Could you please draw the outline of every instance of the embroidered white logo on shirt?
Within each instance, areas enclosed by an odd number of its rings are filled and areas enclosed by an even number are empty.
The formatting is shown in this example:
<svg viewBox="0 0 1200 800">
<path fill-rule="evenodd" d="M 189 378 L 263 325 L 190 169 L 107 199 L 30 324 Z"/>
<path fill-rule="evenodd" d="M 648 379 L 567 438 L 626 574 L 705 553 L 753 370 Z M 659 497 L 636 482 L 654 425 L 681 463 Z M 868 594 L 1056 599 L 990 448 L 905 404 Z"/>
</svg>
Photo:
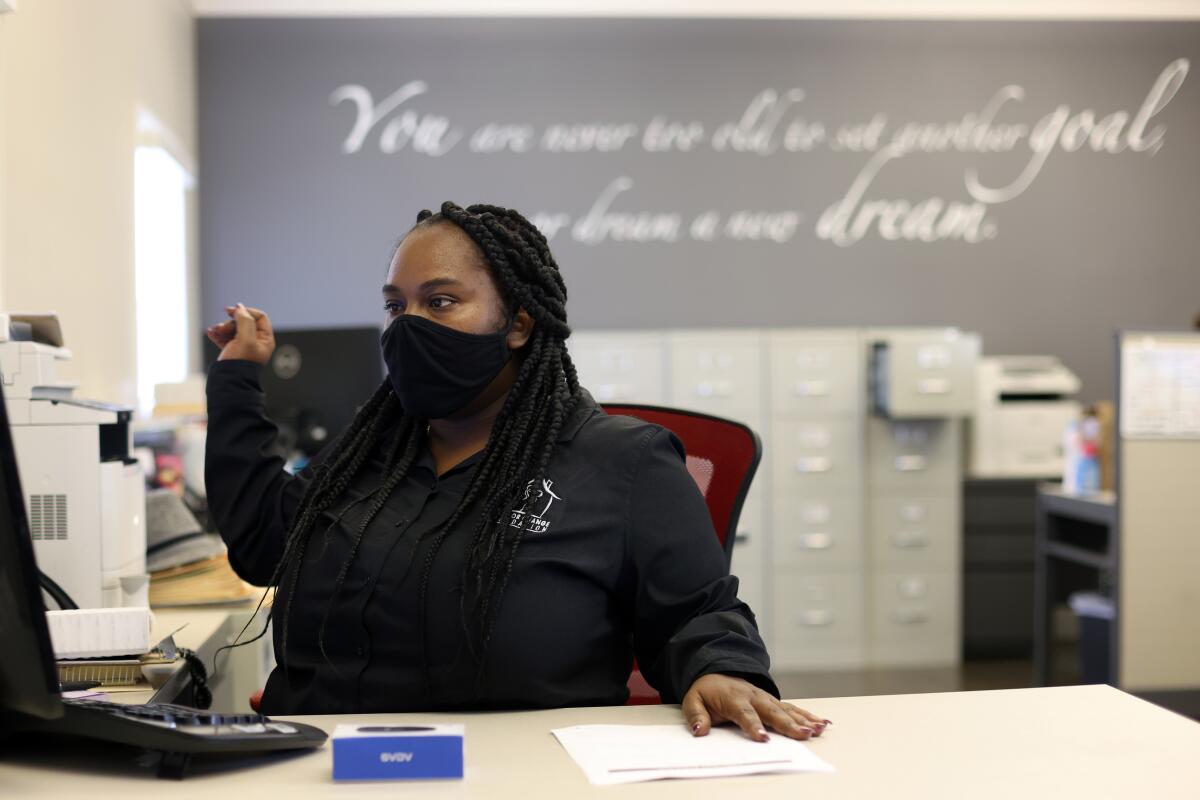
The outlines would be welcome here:
<svg viewBox="0 0 1200 800">
<path fill-rule="evenodd" d="M 546 533 L 551 525 L 547 515 L 555 502 L 564 499 L 553 491 L 554 480 L 543 478 L 541 488 L 534 487 L 535 480 L 529 480 L 523 494 L 523 502 L 519 508 L 513 509 L 510 513 L 509 526 L 515 528 L 522 528 L 529 533 Z"/>
</svg>

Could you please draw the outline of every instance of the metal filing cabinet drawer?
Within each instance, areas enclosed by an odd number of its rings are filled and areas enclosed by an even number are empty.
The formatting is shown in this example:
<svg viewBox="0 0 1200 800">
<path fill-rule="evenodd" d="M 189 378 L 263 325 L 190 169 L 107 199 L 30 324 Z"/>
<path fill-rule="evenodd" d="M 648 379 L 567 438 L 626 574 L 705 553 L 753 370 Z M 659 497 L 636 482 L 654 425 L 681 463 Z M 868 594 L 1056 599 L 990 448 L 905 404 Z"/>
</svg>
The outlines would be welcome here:
<svg viewBox="0 0 1200 800">
<path fill-rule="evenodd" d="M 850 421 L 813 419 L 804 421 L 784 420 L 776 422 L 771 443 L 774 451 L 772 459 L 774 485 L 777 491 L 787 494 L 814 495 L 831 491 L 852 490 L 861 483 L 862 459 L 861 429 L 856 422 Z"/>
<path fill-rule="evenodd" d="M 850 415 L 862 413 L 865 403 L 863 352 L 857 333 L 832 331 L 825 333 L 774 332 L 770 335 L 772 412 L 777 415 L 822 415 L 829 414 Z"/>
<path fill-rule="evenodd" d="M 932 665 L 957 663 L 961 645 L 958 634 L 958 576 L 956 572 L 917 572 L 889 571 L 875 574 L 871 582 L 872 594 L 869 627 L 870 649 L 869 660 L 875 666 Z"/>
<path fill-rule="evenodd" d="M 665 335 L 657 332 L 582 332 L 573 334 L 567 341 L 571 357 L 576 367 L 581 384 L 590 391 L 598 402 L 626 402 L 661 405 L 666 402 L 668 388 L 666 384 L 667 352 Z"/>
<path fill-rule="evenodd" d="M 960 423 L 952 420 L 886 420 L 872 416 L 867 423 L 868 450 L 870 454 L 870 479 L 872 492 L 891 490 L 919 492 L 923 487 L 939 493 L 958 486 L 960 471 Z"/>
<path fill-rule="evenodd" d="M 773 562 L 780 567 L 800 567 L 806 571 L 819 573 L 830 568 L 854 568 L 861 563 L 864 541 L 861 497 L 857 494 L 847 493 L 820 495 L 803 495 L 777 492 L 774 499 Z"/>
<path fill-rule="evenodd" d="M 953 497 L 939 497 L 896 495 L 873 498 L 871 506 L 869 536 L 872 563 L 883 568 L 912 569 L 956 569 L 959 562 L 957 499 Z"/>
<path fill-rule="evenodd" d="M 694 410 L 743 422 L 760 431 L 763 408 L 762 334 L 757 331 L 727 331 L 716 334 L 709 332 L 686 332 L 672 333 L 668 336 L 671 370 L 670 405 Z"/>
<path fill-rule="evenodd" d="M 876 405 L 881 406 L 890 418 L 919 418 L 967 416 L 973 412 L 975 401 L 975 367 L 980 351 L 979 336 L 952 329 L 928 330 L 910 330 L 874 331 L 867 333 L 871 353 L 869 370 L 872 374 L 872 390 Z"/>
<path fill-rule="evenodd" d="M 775 616 L 771 653 L 774 669 L 792 669 L 861 666 L 865 656 L 864 581 L 861 573 L 856 571 L 818 575 L 798 574 L 781 575 L 777 580 L 774 592 Z"/>
</svg>

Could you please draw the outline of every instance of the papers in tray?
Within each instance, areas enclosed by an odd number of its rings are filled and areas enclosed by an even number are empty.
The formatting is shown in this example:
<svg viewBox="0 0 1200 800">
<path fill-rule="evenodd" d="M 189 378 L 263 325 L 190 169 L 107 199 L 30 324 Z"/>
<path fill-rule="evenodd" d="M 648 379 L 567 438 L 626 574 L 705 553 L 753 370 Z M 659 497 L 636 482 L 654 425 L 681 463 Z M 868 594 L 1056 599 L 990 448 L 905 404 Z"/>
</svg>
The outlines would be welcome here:
<svg viewBox="0 0 1200 800">
<path fill-rule="evenodd" d="M 732 776 L 765 773 L 832 772 L 834 768 L 814 754 L 804 743 L 773 733 L 768 742 L 751 741 L 735 728 L 715 728 L 705 737 L 694 737 L 682 724 L 649 726 L 623 725 L 585 725 L 557 729 L 552 732 L 594 785 L 627 783 L 670 778 L 691 778 Z"/>
</svg>

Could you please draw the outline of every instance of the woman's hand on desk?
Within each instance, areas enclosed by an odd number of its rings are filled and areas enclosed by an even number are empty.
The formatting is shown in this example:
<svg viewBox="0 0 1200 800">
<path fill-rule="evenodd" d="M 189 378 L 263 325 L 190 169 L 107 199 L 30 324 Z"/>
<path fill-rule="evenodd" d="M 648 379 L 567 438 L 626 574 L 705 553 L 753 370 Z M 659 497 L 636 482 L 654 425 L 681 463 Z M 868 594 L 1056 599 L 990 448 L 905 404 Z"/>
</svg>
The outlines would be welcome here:
<svg viewBox="0 0 1200 800">
<path fill-rule="evenodd" d="M 682 710 L 693 735 L 705 736 L 713 725 L 728 722 L 737 724 L 749 738 L 764 742 L 767 737 L 766 727 L 791 738 L 804 740 L 821 734 L 830 722 L 793 705 L 776 699 L 768 693 L 741 678 L 718 674 L 707 674 L 696 680 L 683 698 Z"/>
<path fill-rule="evenodd" d="M 256 308 L 249 308 L 240 303 L 235 306 L 226 307 L 225 310 L 230 319 L 209 327 L 206 331 L 208 338 L 222 350 L 217 360 L 245 359 L 261 364 L 266 364 L 275 349 L 275 342 L 272 325 L 266 313 Z"/>
</svg>

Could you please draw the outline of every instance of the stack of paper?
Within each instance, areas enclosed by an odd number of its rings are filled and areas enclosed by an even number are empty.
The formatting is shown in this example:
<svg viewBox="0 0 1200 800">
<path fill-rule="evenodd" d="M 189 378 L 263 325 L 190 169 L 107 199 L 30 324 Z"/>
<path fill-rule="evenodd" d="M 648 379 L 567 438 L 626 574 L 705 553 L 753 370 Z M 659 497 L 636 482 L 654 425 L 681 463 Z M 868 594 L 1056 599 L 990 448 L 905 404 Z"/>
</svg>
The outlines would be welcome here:
<svg viewBox="0 0 1200 800">
<path fill-rule="evenodd" d="M 149 608 L 129 608 L 119 608 L 56 610 L 46 612 L 52 646 L 56 659 L 96 658 L 147 653 L 152 643 L 150 639 L 151 617 Z"/>
<path fill-rule="evenodd" d="M 612 725 L 586 725 L 557 729 L 552 732 L 594 785 L 638 782 L 667 778 L 692 778 L 730 776 L 766 773 L 833 772 L 833 767 L 818 757 L 803 743 L 775 734 L 766 742 L 754 742 L 734 728 L 714 728 L 707 736 L 694 737 L 683 724 L 652 726 Z"/>
</svg>

